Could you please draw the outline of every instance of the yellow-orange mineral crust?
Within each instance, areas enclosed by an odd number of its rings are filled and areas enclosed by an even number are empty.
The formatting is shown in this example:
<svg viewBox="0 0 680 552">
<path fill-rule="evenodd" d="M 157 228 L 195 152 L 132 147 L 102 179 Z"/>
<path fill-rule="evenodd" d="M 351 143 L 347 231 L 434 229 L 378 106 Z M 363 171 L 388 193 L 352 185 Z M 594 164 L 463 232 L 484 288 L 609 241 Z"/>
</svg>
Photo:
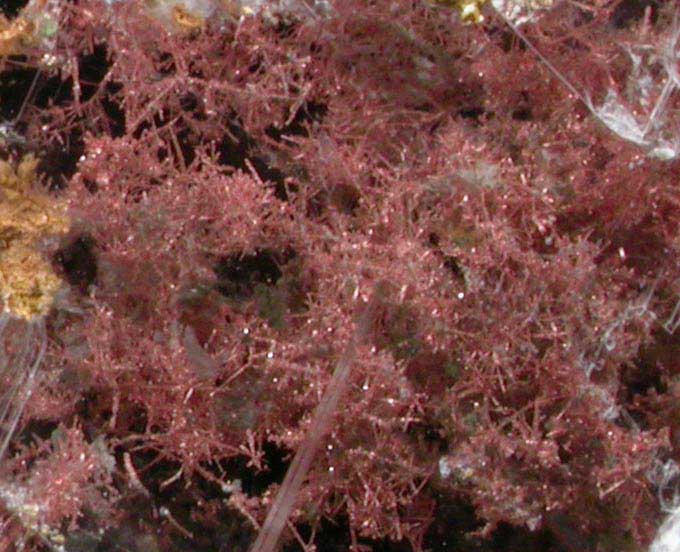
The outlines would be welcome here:
<svg viewBox="0 0 680 552">
<path fill-rule="evenodd" d="M 52 270 L 50 264 L 42 258 L 40 254 L 33 249 L 20 245 L 16 245 L 4 252 L 0 257 L 0 284 L 5 302 L 5 309 L 15 316 L 26 319 L 30 319 L 47 313 L 61 284 L 60 280 Z"/>
<path fill-rule="evenodd" d="M 0 57 L 20 54 L 24 45 L 30 41 L 34 28 L 33 23 L 21 17 L 11 21 L 0 14 Z"/>
<path fill-rule="evenodd" d="M 60 286 L 60 280 L 38 250 L 39 242 L 48 236 L 64 233 L 69 229 L 69 220 L 64 206 L 48 197 L 37 193 L 33 188 L 36 178 L 35 171 L 37 162 L 33 156 L 26 156 L 16 168 L 6 161 L 0 161 L 0 294 L 5 312 L 17 317 L 30 320 L 47 313 Z"/>
</svg>

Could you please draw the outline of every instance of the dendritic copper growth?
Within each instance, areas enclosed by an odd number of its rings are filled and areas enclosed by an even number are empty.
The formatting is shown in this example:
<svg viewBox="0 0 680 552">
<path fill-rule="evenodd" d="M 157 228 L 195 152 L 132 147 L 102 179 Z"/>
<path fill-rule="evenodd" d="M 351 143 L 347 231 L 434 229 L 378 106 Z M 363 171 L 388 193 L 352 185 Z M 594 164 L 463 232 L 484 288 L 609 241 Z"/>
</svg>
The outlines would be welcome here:
<svg viewBox="0 0 680 552">
<path fill-rule="evenodd" d="M 677 547 L 680 449 L 680 195 L 678 189 L 680 129 L 680 11 L 675 1 L 655 0 L 15 0 L 0 8 L 0 551 L 272 551 L 378 550 L 385 551 L 669 552 Z"/>
</svg>

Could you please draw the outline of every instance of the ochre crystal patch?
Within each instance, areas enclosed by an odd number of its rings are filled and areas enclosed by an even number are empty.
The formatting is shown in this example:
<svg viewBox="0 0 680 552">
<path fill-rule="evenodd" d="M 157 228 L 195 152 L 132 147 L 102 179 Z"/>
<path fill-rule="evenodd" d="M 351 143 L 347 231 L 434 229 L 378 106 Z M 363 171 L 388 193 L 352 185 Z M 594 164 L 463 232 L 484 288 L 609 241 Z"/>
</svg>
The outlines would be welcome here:
<svg viewBox="0 0 680 552">
<path fill-rule="evenodd" d="M 0 294 L 5 312 L 17 317 L 30 320 L 47 313 L 61 284 L 60 280 L 40 251 L 40 244 L 46 237 L 65 233 L 69 227 L 69 220 L 64 206 L 46 195 L 38 193 L 35 188 L 37 160 L 29 154 L 15 167 L 7 161 L 0 161 Z"/>
</svg>

